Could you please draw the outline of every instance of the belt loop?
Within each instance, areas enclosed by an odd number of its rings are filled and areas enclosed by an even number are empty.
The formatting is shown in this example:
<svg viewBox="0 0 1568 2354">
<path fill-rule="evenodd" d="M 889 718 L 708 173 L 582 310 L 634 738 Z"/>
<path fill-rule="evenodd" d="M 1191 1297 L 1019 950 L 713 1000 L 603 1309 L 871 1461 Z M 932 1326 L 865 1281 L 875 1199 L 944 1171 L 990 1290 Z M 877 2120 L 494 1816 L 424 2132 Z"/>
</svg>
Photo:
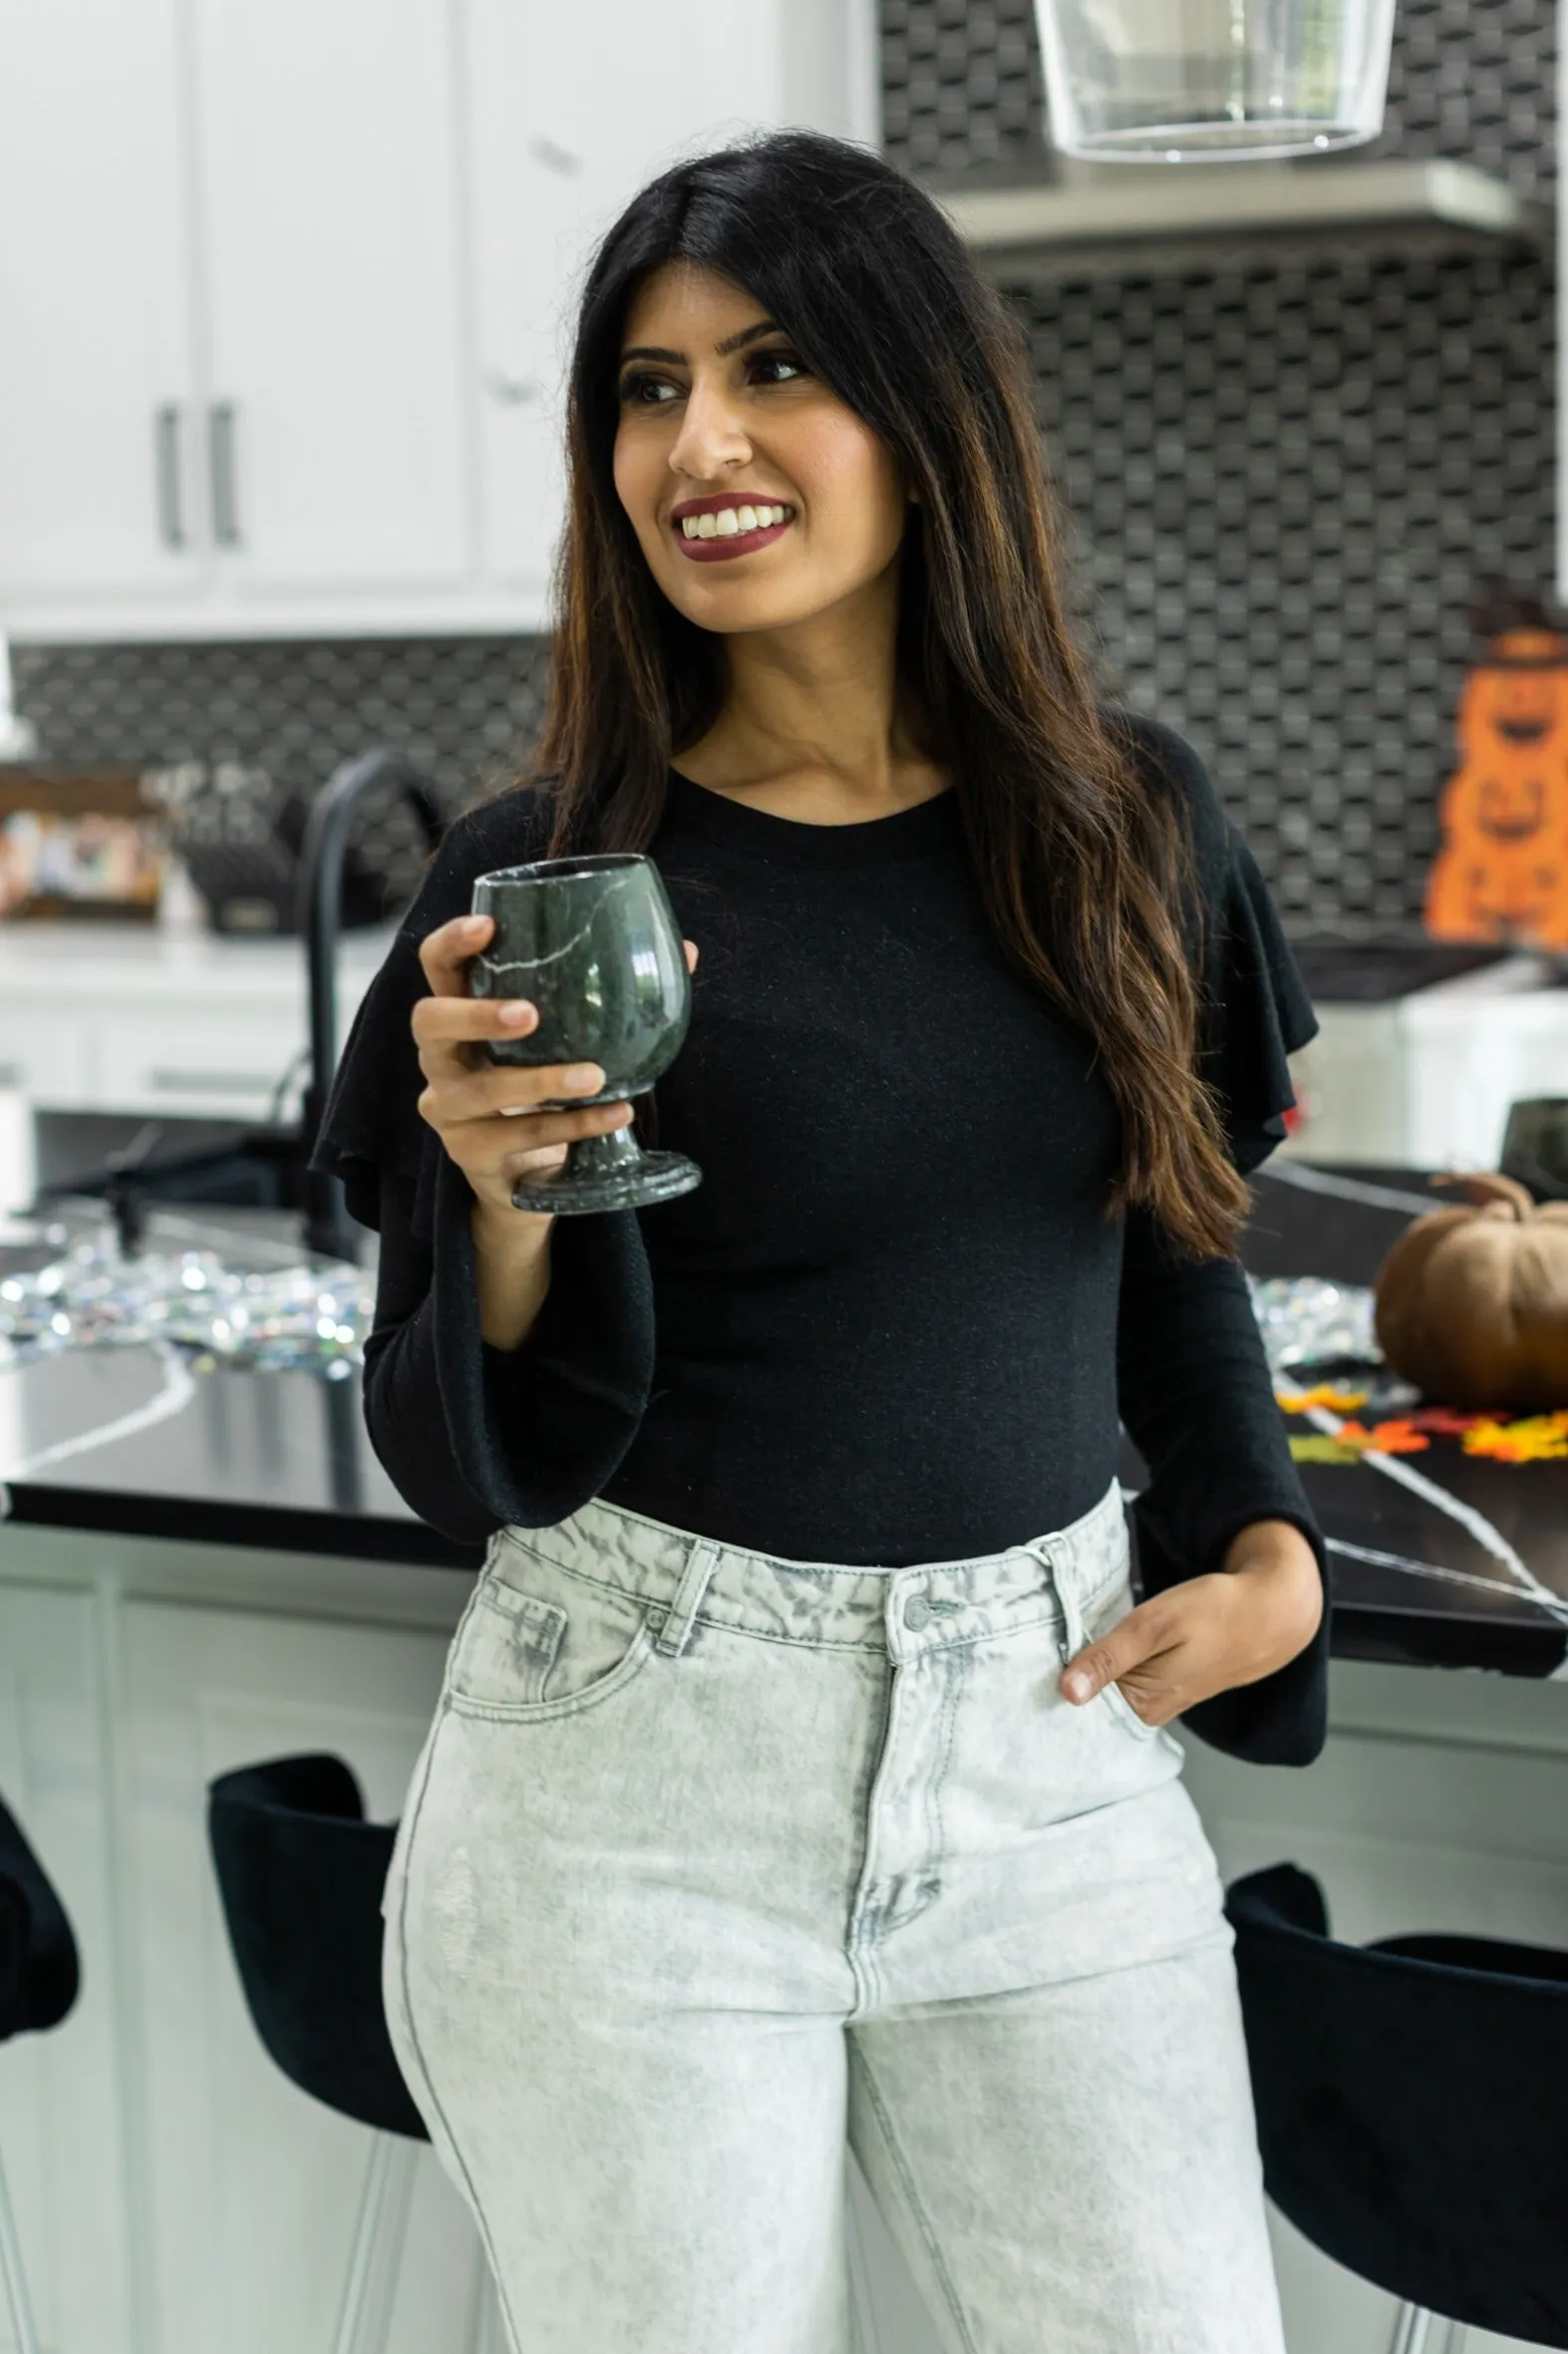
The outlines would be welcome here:
<svg viewBox="0 0 1568 2354">
<path fill-rule="evenodd" d="M 660 1653 L 669 1657 L 678 1656 L 685 1647 L 695 1618 L 719 1559 L 721 1549 L 714 1540 L 702 1536 L 694 1543 L 655 1646 Z"/>
<path fill-rule="evenodd" d="M 1086 1630 L 1079 1587 L 1076 1558 L 1071 1548 L 1059 1547 L 1053 1539 L 1046 1539 L 1037 1548 L 1049 1562 L 1054 1588 L 1063 1613 L 1065 1658 L 1070 1659 L 1085 1647 Z"/>
</svg>

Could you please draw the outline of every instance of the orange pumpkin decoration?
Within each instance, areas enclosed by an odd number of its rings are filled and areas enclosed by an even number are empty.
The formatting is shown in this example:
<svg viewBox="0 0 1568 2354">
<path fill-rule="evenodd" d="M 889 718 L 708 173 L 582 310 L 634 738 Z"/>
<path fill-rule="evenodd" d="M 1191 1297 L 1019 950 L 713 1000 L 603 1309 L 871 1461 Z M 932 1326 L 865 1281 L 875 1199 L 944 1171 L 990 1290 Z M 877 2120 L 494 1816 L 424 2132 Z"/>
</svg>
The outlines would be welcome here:
<svg viewBox="0 0 1568 2354">
<path fill-rule="evenodd" d="M 1488 637 L 1486 656 L 1469 672 L 1456 717 L 1460 765 L 1445 787 L 1438 808 L 1444 842 L 1429 871 L 1424 928 L 1437 939 L 1509 942 L 1551 949 L 1568 947 L 1568 634 L 1541 599 L 1502 591 L 1475 612 L 1476 626 Z"/>
<path fill-rule="evenodd" d="M 1551 1411 L 1568 1407 L 1568 1200 L 1536 1204 L 1523 1184 L 1498 1173 L 1440 1177 L 1433 1181 L 1465 1187 L 1470 1206 L 1435 1209 L 1415 1218 L 1387 1254 L 1376 1276 L 1375 1333 L 1390 1365 L 1430 1399 L 1464 1410 Z"/>
</svg>

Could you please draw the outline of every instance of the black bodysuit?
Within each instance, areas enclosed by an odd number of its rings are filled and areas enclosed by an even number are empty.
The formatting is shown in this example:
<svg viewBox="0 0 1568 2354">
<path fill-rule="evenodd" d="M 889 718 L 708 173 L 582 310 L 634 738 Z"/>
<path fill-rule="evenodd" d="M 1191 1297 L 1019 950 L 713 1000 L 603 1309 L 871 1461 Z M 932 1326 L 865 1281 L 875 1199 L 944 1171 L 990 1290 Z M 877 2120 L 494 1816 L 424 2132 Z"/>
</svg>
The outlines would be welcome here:
<svg viewBox="0 0 1568 2354">
<path fill-rule="evenodd" d="M 1116 1470 L 1119 1416 L 1151 1469 L 1132 1515 L 1145 1589 L 1217 1566 L 1235 1530 L 1256 1517 L 1285 1517 L 1324 1548 L 1289 1453 L 1239 1263 L 1179 1261 L 1141 1210 L 1119 1225 L 1101 1213 L 1119 1143 L 1119 1117 L 1087 1035 L 1008 965 L 991 934 L 967 860 L 959 788 L 891 817 L 845 826 L 804 825 L 743 806 L 672 773 L 654 856 L 682 927 L 701 949 L 687 1043 L 657 1087 L 657 1142 L 700 1163 L 703 1184 L 651 1208 L 556 1220 L 547 1302 L 519 1351 L 493 1352 L 478 1337 L 467 1184 L 413 1109 L 421 1087 L 409 1025 L 424 933 L 468 908 L 474 875 L 540 853 L 541 814 L 528 794 L 494 800 L 454 826 L 353 1027 L 317 1156 L 345 1177 L 352 1211 L 383 1236 L 377 1319 L 367 1352 L 366 1413 L 378 1455 L 412 1508 L 454 1537 L 478 1539 L 503 1522 L 548 1525 L 596 1495 L 673 1525 L 797 1560 L 894 1566 L 991 1552 L 1073 1521 L 1099 1498 Z M 1203 909 L 1201 1068 L 1217 1089 L 1236 1166 L 1253 1169 L 1280 1139 L 1292 1094 L 1285 1060 L 1317 1027 L 1260 874 L 1188 746 L 1141 720 L 1136 747 L 1190 814 Z M 1193 1729 L 1238 1755 L 1304 1759 L 1322 1740 L 1326 1633 L 1287 1669 L 1190 1712 Z"/>
</svg>

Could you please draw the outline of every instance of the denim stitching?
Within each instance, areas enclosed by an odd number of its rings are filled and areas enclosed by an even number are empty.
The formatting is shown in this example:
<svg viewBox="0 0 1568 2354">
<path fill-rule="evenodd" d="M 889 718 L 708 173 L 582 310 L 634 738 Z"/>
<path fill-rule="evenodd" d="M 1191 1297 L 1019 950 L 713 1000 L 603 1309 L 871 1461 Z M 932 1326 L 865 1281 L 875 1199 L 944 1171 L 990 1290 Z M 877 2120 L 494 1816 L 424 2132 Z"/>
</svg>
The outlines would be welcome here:
<svg viewBox="0 0 1568 2354">
<path fill-rule="evenodd" d="M 810 1563 L 714 1540 L 721 1553 L 735 1552 L 786 1575 L 801 1574 L 820 1579 L 892 1577 L 896 1565 L 853 1565 Z M 523 1528 L 520 1523 L 508 1523 L 496 1533 L 496 1540 L 509 1541 L 564 1570 L 569 1567 L 537 1542 L 538 1536 L 559 1524 L 550 1523 L 545 1531 Z M 915 1564 L 925 1570 L 968 1569 L 979 1559 L 989 1564 L 1009 1559 L 1030 1549 L 1026 1544 L 1006 1547 L 993 1554 Z M 689 1539 L 692 1533 L 596 1498 L 589 1501 L 603 1510 L 673 1537 Z M 1070 1539 L 1076 1531 L 1085 1530 L 1100 1516 L 1111 1519 L 1109 1488 L 1104 1498 L 1066 1529 L 1052 1532 L 1060 1538 Z M 1124 1507 L 1120 1526 L 1125 1532 Z"/>
<path fill-rule="evenodd" d="M 440 1734 L 430 1742 L 419 1792 L 413 1806 L 409 1837 L 405 1844 L 399 1895 L 399 1972 L 405 2021 L 412 2052 L 418 2064 L 426 2100 L 438 2119 L 469 2193 L 470 2208 L 482 2241 L 498 2302 L 514 2347 L 521 2344 L 520 2334 L 514 2322 L 489 2228 L 473 2182 L 432 2082 L 415 2021 L 409 1978 L 409 1950 L 407 1923 L 409 1863 L 432 1776 Z M 449 1711 L 444 1701 L 438 1715 L 444 1717 Z"/>
<path fill-rule="evenodd" d="M 632 1645 L 619 1664 L 582 1693 L 563 1695 L 557 1700 L 494 1702 L 470 1698 L 455 1686 L 447 1693 L 447 1702 L 454 1712 L 465 1717 L 521 1725 L 586 1713 L 636 1681 L 655 1654 L 652 1628 L 645 1623 L 633 1638 Z"/>
<path fill-rule="evenodd" d="M 782 1633 L 700 1611 L 693 1617 L 693 1626 L 736 1634 L 752 1639 L 816 1650 L 886 1655 L 885 1639 L 867 1642 Z M 1062 1622 L 1062 1611 L 1054 1606 L 1032 1618 L 963 1635 L 946 1636 L 933 1649 L 956 1650 L 1006 1640 L 1041 1626 Z M 664 1602 L 635 1588 L 593 1576 L 540 1551 L 533 1557 L 592 1589 L 626 1600 L 645 1601 L 658 1608 L 665 1608 Z"/>
<path fill-rule="evenodd" d="M 939 1753 L 926 1790 L 927 1835 L 932 1860 L 928 1876 L 940 1884 L 944 1853 L 945 1830 L 942 1809 L 942 1787 L 951 1758 L 961 1691 L 960 1677 L 951 1673 L 946 1680 L 939 1726 Z M 936 1897 L 933 1889 L 918 1909 L 923 1912 Z"/>
<path fill-rule="evenodd" d="M 890 2118 L 863 2050 L 851 2035 L 849 2042 L 849 2064 L 860 2071 L 868 2103 L 881 2132 L 887 2155 L 902 2187 L 909 2210 L 925 2248 L 965 2354 L 981 2354 L 958 2299 L 957 2292 L 915 2186 L 914 2180 L 895 2135 Z"/>
</svg>

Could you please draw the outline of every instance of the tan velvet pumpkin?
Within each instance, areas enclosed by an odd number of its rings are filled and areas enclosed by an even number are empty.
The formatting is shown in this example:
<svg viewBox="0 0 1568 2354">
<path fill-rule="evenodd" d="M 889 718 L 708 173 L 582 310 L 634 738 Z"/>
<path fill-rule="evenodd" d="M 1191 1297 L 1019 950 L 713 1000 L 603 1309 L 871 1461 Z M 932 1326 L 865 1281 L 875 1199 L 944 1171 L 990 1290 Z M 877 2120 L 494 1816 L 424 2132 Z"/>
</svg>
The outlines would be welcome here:
<svg viewBox="0 0 1568 2354">
<path fill-rule="evenodd" d="M 1376 1276 L 1376 1333 L 1391 1366 L 1432 1401 L 1466 1410 L 1551 1411 L 1568 1408 L 1568 1200 L 1536 1204 L 1523 1184 L 1498 1173 L 1445 1176 L 1433 1181 L 1463 1187 L 1470 1205 L 1436 1209 L 1415 1218 L 1387 1254 Z"/>
</svg>

